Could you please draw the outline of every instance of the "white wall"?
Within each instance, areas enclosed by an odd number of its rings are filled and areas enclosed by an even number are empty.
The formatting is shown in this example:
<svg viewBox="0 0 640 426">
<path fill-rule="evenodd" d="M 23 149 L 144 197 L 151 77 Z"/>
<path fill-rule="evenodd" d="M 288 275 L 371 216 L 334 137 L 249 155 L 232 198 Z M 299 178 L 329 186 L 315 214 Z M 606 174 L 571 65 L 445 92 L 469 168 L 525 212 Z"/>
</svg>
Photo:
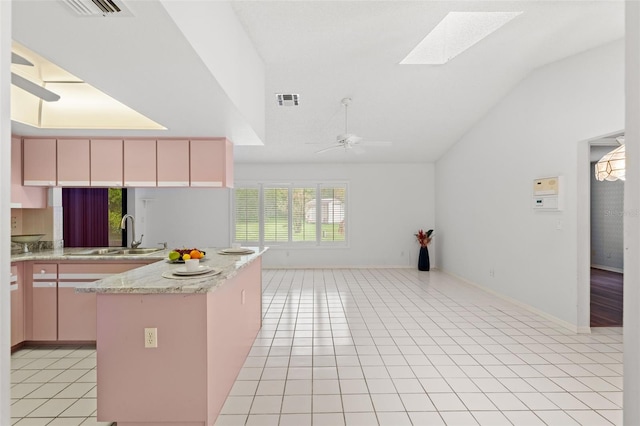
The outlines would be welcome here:
<svg viewBox="0 0 640 426">
<path fill-rule="evenodd" d="M 572 325 L 577 325 L 578 270 L 577 263 L 579 233 L 588 235 L 589 229 L 577 229 L 577 192 L 578 148 L 580 141 L 624 129 L 624 43 L 620 41 L 551 64 L 534 71 L 517 86 L 436 163 L 436 220 L 439 232 L 439 263 L 442 268 L 468 280 L 526 304 Z M 565 209 L 561 212 L 533 212 L 532 207 L 532 182 L 535 178 L 565 175 Z"/>
<path fill-rule="evenodd" d="M 434 164 L 351 164 L 329 165 L 303 164 L 299 165 L 281 164 L 267 165 L 235 164 L 235 179 L 237 183 L 249 181 L 289 182 L 294 181 L 339 181 L 348 183 L 348 216 L 347 229 L 349 246 L 342 248 L 309 248 L 273 247 L 265 256 L 264 263 L 266 267 L 376 266 L 417 266 L 418 245 L 413 234 L 420 228 L 429 229 L 435 226 L 434 195 Z M 137 229 L 144 230 L 145 238 L 143 245 L 150 246 L 167 240 L 171 246 L 208 246 L 220 247 L 229 245 L 229 191 L 213 189 L 135 189 Z M 437 228 L 431 249 L 432 264 L 436 263 Z"/>
<path fill-rule="evenodd" d="M 0 249 L 0 309 L 0 425 L 10 424 L 10 295 L 8 279 L 10 272 L 10 237 L 11 233 L 10 224 L 11 160 L 10 82 L 10 60 L 12 25 L 12 2 L 0 1 L 0 189 L 0 240 L 2 245 Z"/>
<path fill-rule="evenodd" d="M 160 243 L 167 242 L 170 248 L 215 247 L 227 247 L 229 243 L 229 189 L 189 188 L 137 188 L 128 191 L 128 211 L 135 216 L 136 238 L 143 234 L 142 247 L 155 247 Z M 127 244 L 131 242 L 131 231 L 129 228 Z"/>
<path fill-rule="evenodd" d="M 243 117 L 248 120 L 259 139 L 264 140 L 265 124 L 265 66 L 229 2 L 177 1 L 163 1 L 162 4 L 194 48 Z"/>
</svg>

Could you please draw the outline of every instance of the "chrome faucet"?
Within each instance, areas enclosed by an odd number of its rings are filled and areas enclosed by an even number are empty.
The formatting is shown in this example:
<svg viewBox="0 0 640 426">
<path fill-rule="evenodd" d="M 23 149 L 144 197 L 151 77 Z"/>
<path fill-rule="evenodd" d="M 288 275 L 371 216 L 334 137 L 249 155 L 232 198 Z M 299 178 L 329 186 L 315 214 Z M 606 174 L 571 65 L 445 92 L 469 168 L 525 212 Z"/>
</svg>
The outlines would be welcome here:
<svg viewBox="0 0 640 426">
<path fill-rule="evenodd" d="M 135 232 L 135 220 L 133 216 L 129 214 L 125 214 L 122 218 L 121 225 L 121 229 L 124 230 L 126 229 L 126 219 L 129 218 L 131 219 L 132 240 L 131 244 L 131 248 L 136 248 L 142 243 L 142 239 L 144 235 L 142 234 L 139 241 L 136 241 Z"/>
</svg>

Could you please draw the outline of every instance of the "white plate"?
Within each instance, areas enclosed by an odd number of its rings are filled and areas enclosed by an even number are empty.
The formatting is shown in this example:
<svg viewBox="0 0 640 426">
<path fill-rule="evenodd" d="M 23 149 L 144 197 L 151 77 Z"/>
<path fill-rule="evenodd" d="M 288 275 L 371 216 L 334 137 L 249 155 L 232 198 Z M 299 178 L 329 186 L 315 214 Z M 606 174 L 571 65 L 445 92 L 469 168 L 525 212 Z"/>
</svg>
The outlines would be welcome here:
<svg viewBox="0 0 640 426">
<path fill-rule="evenodd" d="M 199 265 L 197 269 L 193 271 L 188 271 L 187 272 L 186 267 L 176 268 L 173 272 L 174 275 L 185 276 L 194 275 L 198 275 L 207 273 L 213 271 L 214 269 L 209 266 L 203 265 Z"/>
<path fill-rule="evenodd" d="M 245 248 L 239 247 L 241 248 L 228 248 L 220 250 L 219 253 L 224 254 L 251 254 L 255 253 L 255 251 L 251 249 Z"/>
</svg>

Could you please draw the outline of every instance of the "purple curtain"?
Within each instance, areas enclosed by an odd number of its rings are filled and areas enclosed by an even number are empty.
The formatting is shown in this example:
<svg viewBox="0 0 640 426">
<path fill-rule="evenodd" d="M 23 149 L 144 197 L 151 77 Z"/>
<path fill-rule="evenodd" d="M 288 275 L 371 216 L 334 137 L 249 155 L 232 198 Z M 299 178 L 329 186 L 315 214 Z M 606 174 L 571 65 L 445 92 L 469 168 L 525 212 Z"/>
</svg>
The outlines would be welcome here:
<svg viewBox="0 0 640 426">
<path fill-rule="evenodd" d="M 63 235 L 65 247 L 109 247 L 108 207 L 108 189 L 102 189 L 64 188 L 62 192 L 63 218 Z"/>
</svg>

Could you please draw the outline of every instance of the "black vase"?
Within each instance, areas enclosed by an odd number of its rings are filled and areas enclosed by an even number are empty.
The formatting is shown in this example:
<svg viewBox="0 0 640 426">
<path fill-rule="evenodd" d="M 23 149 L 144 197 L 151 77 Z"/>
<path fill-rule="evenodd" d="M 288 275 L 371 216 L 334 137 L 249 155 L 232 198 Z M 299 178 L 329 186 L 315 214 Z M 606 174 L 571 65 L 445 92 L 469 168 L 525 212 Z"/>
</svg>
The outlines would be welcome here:
<svg viewBox="0 0 640 426">
<path fill-rule="evenodd" d="M 418 262 L 418 269 L 421 271 L 429 271 L 430 269 L 430 262 L 428 249 L 425 245 L 425 247 L 420 247 L 419 257 Z"/>
</svg>

